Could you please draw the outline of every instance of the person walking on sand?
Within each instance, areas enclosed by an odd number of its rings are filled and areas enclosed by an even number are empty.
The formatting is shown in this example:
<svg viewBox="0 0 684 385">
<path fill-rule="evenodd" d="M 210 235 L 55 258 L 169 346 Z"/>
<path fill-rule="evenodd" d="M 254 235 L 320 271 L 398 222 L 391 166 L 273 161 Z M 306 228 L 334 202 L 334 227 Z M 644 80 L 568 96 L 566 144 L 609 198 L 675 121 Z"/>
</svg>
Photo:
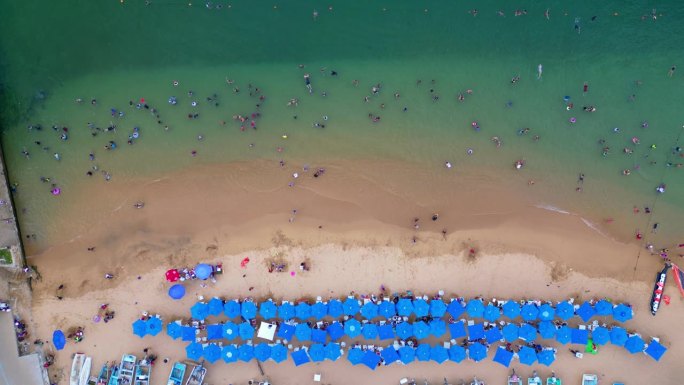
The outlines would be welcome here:
<svg viewBox="0 0 684 385">
<path fill-rule="evenodd" d="M 541 80 L 543 71 L 543 67 L 542 64 L 539 64 L 538 67 L 538 72 L 537 79 Z"/>
</svg>

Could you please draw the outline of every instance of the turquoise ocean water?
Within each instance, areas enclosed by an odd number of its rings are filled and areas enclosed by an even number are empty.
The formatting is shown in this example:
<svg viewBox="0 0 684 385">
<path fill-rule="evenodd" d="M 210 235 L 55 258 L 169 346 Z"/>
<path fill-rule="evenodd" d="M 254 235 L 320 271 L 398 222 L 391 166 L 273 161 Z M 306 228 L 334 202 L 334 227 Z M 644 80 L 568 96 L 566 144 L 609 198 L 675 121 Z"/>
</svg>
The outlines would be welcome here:
<svg viewBox="0 0 684 385">
<path fill-rule="evenodd" d="M 512 179 L 545 178 L 552 181 L 537 193 L 539 203 L 576 211 L 595 221 L 605 217 L 628 218 L 643 230 L 657 222 L 661 230 L 654 240 L 665 245 L 676 242 L 684 209 L 684 159 L 674 148 L 683 146 L 684 67 L 667 76 L 671 66 L 684 63 L 684 8 L 677 2 L 564 2 L 426 1 L 314 2 L 236 1 L 232 2 L 124 1 L 21 2 L 0 0 L 3 14 L 0 26 L 0 74 L 4 90 L 2 140 L 12 182 L 17 183 L 18 207 L 27 209 L 19 221 L 25 232 L 48 236 L 50 219 L 60 214 L 60 200 L 50 196 L 52 182 L 63 190 L 62 200 L 87 183 L 115 183 L 139 176 L 158 175 L 198 163 L 258 159 L 283 159 L 314 163 L 343 159 L 385 159 L 406 161 L 425 166 L 426 172 L 442 172 L 445 159 L 459 168 L 496 167 L 511 175 L 514 160 L 525 159 L 523 177 Z M 254 131 L 246 120 L 244 133 L 232 116 L 257 113 L 256 104 L 261 104 Z M 632 218 L 632 205 L 651 206 L 654 215 Z M 95 164 L 113 176 L 108 182 L 97 171 L 92 179 L 83 175 Z M 584 194 L 576 194 L 578 173 L 585 173 Z M 141 98 L 160 115 L 157 119 L 149 109 L 135 107 Z M 140 131 L 132 146 L 125 143 L 136 126 Z M 310 73 L 313 93 L 305 88 L 304 73 Z M 665 182 L 666 194 L 657 195 L 654 188 Z M 504 142 L 498 150 L 490 138 L 497 136 Z M 109 140 L 118 144 L 116 150 L 103 150 Z M 114 124 L 117 131 L 105 132 L 88 126 L 104 129 Z M 295 97 L 299 102 L 297 108 L 285 104 Z M 583 112 L 584 106 L 596 106 L 596 112 Z M 537 79 L 538 65 L 543 65 L 542 79 Z M 67 126 L 68 141 L 59 139 Z M 382 86 L 376 95 L 371 88 L 378 83 Z M 374 124 L 368 114 L 382 118 Z M 174 95 L 177 105 L 167 102 Z"/>
</svg>

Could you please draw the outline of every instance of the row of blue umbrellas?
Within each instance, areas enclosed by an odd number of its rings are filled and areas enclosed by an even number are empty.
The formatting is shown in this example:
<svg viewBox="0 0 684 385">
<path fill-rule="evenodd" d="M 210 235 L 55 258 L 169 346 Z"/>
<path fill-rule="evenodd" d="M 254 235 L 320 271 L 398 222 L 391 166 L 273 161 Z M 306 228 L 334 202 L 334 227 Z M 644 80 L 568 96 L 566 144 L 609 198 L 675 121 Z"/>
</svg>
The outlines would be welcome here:
<svg viewBox="0 0 684 385">
<path fill-rule="evenodd" d="M 150 317 L 145 320 L 139 319 L 132 323 L 133 333 L 138 336 L 142 338 L 147 335 L 155 336 L 161 332 L 162 328 L 162 320 L 157 317 Z"/>
<path fill-rule="evenodd" d="M 549 348 L 543 349 L 539 352 L 534 349 L 523 345 L 517 353 L 520 363 L 526 365 L 533 365 L 536 361 L 543 365 L 549 366 L 554 362 L 556 358 L 554 350 Z M 515 354 L 512 351 L 508 350 L 503 347 L 499 346 L 492 360 L 508 368 Z"/>
<path fill-rule="evenodd" d="M 206 344 L 206 346 L 196 342 L 193 342 L 186 346 L 186 354 L 189 359 L 196 360 L 203 358 L 208 362 L 213 363 L 221 359 L 227 363 L 232 363 L 239 360 L 248 362 L 255 358 L 259 361 L 263 362 L 270 359 L 278 363 L 285 361 L 287 358 L 287 348 L 281 344 L 274 344 L 260 343 L 256 345 L 238 345 L 230 344 L 222 347 L 216 344 Z"/>
</svg>

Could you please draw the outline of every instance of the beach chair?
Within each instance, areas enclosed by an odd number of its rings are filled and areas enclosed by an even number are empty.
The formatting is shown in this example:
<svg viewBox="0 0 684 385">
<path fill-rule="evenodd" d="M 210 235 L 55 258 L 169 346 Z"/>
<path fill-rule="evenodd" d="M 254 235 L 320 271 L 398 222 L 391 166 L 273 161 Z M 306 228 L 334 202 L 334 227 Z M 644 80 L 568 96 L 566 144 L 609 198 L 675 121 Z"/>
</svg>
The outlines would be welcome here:
<svg viewBox="0 0 684 385">
<path fill-rule="evenodd" d="M 314 374 L 313 379 L 314 382 L 321 382 L 321 374 Z"/>
<path fill-rule="evenodd" d="M 408 384 L 409 381 L 408 378 L 402 378 L 401 380 L 400 378 L 399 384 L 402 385 Z"/>
<path fill-rule="evenodd" d="M 449 349 L 451 347 L 451 343 L 449 342 L 445 342 L 444 341 L 443 346 L 445 349 Z"/>
</svg>

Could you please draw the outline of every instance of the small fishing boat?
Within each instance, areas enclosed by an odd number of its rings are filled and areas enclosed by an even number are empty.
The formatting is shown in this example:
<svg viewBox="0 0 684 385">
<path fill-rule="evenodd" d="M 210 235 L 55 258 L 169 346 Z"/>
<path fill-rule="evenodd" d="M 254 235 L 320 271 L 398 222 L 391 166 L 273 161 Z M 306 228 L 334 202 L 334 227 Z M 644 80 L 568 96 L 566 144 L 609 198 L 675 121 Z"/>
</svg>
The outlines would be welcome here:
<svg viewBox="0 0 684 385">
<path fill-rule="evenodd" d="M 205 376 L 207 371 L 207 369 L 200 364 L 200 365 L 194 367 L 191 372 L 185 384 L 186 385 L 202 385 Z"/>
<path fill-rule="evenodd" d="M 70 376 L 70 385 L 79 385 L 80 379 L 80 374 L 84 364 L 86 357 L 86 355 L 82 353 L 76 353 L 73 358 L 71 371 Z"/>
<path fill-rule="evenodd" d="M 538 375 L 536 371 L 533 371 L 533 373 L 531 377 L 528 377 L 527 385 L 543 385 L 541 378 Z"/>
<path fill-rule="evenodd" d="M 546 385 L 562 385 L 562 383 L 561 379 L 556 376 L 554 371 L 553 373 L 552 371 L 552 375 L 546 379 Z"/>
<path fill-rule="evenodd" d="M 88 382 L 88 385 L 107 385 L 108 376 L 109 372 L 109 368 L 108 363 L 105 363 L 102 367 L 100 371 L 98 376 L 91 376 Z"/>
<path fill-rule="evenodd" d="M 79 376 L 79 385 L 88 385 L 88 382 L 90 378 L 90 375 L 92 363 L 92 358 L 90 357 L 86 357 L 83 363 Z"/>
<path fill-rule="evenodd" d="M 667 271 L 671 266 L 670 264 L 666 264 L 662 271 L 657 274 L 653 292 L 651 300 L 651 313 L 655 316 L 659 308 L 661 302 L 666 280 L 667 276 Z"/>
<path fill-rule="evenodd" d="M 181 385 L 184 378 L 187 365 L 179 362 L 175 362 L 171 371 L 169 375 L 168 381 L 168 385 Z"/>
<path fill-rule="evenodd" d="M 515 370 L 512 370 L 512 372 L 508 379 L 507 385 L 523 385 L 522 379 L 516 374 Z"/>
<path fill-rule="evenodd" d="M 119 384 L 118 379 L 119 370 L 119 366 L 115 365 L 111 368 L 111 373 L 108 380 L 107 385 L 117 385 Z"/>
<path fill-rule="evenodd" d="M 582 379 L 582 385 L 597 385 L 598 383 L 598 376 L 594 374 L 583 374 Z"/>
<path fill-rule="evenodd" d="M 134 355 L 123 355 L 121 363 L 119 367 L 118 380 L 117 385 L 133 385 L 133 379 L 135 375 L 135 371 L 137 359 Z"/>
<path fill-rule="evenodd" d="M 136 366 L 134 385 L 149 385 L 150 381 L 151 363 L 146 359 L 141 359 Z"/>
</svg>

